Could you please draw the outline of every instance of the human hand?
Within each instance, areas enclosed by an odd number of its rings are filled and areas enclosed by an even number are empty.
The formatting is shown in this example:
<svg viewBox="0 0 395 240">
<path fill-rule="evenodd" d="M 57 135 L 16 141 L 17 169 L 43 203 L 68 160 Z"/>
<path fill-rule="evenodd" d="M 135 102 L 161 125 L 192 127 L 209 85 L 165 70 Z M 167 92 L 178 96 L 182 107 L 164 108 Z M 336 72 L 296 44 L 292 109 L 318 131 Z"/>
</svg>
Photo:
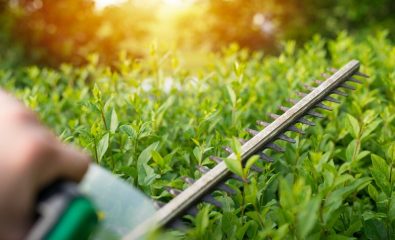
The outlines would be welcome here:
<svg viewBox="0 0 395 240">
<path fill-rule="evenodd" d="M 32 223 L 34 203 L 38 193 L 50 184 L 60 178 L 75 181 L 80 181 L 88 167 L 90 160 L 88 156 L 68 145 L 62 144 L 49 130 L 42 126 L 32 111 L 29 110 L 11 96 L 0 89 L 0 239 L 20 239 L 24 238 Z"/>
</svg>

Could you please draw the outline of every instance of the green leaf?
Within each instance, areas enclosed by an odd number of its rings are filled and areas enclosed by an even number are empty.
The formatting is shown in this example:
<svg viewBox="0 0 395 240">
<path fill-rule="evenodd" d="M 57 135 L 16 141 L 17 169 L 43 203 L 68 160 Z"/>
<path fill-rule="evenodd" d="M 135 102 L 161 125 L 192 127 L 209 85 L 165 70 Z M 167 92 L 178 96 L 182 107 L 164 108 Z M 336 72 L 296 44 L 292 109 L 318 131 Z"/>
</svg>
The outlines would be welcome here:
<svg viewBox="0 0 395 240">
<path fill-rule="evenodd" d="M 360 126 L 357 120 L 352 115 L 348 114 L 347 115 L 347 127 L 354 139 L 355 138 L 359 138 L 360 130 Z"/>
<path fill-rule="evenodd" d="M 241 154 L 242 150 L 241 145 L 237 138 L 233 137 L 231 141 L 231 147 L 234 154 L 239 158 L 241 157 Z"/>
<path fill-rule="evenodd" d="M 152 151 L 157 149 L 159 145 L 159 142 L 155 142 L 143 150 L 139 156 L 137 161 L 138 181 L 139 185 L 144 186 L 149 186 L 152 182 L 157 176 L 154 172 L 154 171 L 148 164 L 148 163 L 152 156 Z"/>
<path fill-rule="evenodd" d="M 237 175 L 243 177 L 243 172 L 242 165 L 239 159 L 233 158 L 224 158 L 225 163 L 229 170 L 236 174 Z"/>
<path fill-rule="evenodd" d="M 193 154 L 198 162 L 200 166 L 200 163 L 201 165 L 203 155 L 201 151 L 200 147 L 195 147 L 193 150 Z"/>
<path fill-rule="evenodd" d="M 369 184 L 368 188 L 368 192 L 370 196 L 374 201 L 378 201 L 378 196 L 379 194 L 376 188 L 371 184 Z"/>
<path fill-rule="evenodd" d="M 109 143 L 109 133 L 106 133 L 101 139 L 98 144 L 97 148 L 97 152 L 98 162 L 102 162 L 101 161 L 103 158 L 108 149 Z"/>
<path fill-rule="evenodd" d="M 323 212 L 323 216 L 324 224 L 327 224 L 335 218 L 337 218 L 335 211 L 339 209 L 346 197 L 353 193 L 356 193 L 367 186 L 370 183 L 371 179 L 367 177 L 362 177 L 364 178 L 357 179 L 353 181 L 348 185 L 339 188 L 330 193 L 328 197 L 325 200 Z"/>
<path fill-rule="evenodd" d="M 352 162 L 357 157 L 359 150 L 358 143 L 357 145 L 358 140 L 356 139 L 354 139 L 354 140 L 350 142 L 346 150 L 346 159 L 348 162 Z"/>
<path fill-rule="evenodd" d="M 157 151 L 153 150 L 152 149 L 151 153 L 153 160 L 162 168 L 164 167 L 165 163 L 164 159 L 162 157 Z"/>
<path fill-rule="evenodd" d="M 393 222 L 395 219 L 395 194 L 393 193 L 389 203 L 389 207 L 388 216 L 390 221 Z"/>
<path fill-rule="evenodd" d="M 285 209 L 290 208 L 295 205 L 295 201 L 294 197 L 292 193 L 292 189 L 290 185 L 286 179 L 281 178 L 279 182 L 279 193 L 280 193 L 279 197 L 280 201 L 280 205 Z"/>
<path fill-rule="evenodd" d="M 391 185 L 389 181 L 389 167 L 385 160 L 377 155 L 373 154 L 371 156 L 372 162 L 371 173 L 374 180 L 377 186 L 389 197 L 391 196 Z"/>
<path fill-rule="evenodd" d="M 250 157 L 247 161 L 244 168 L 244 176 L 248 176 L 247 175 L 249 172 L 251 168 L 255 163 L 255 161 L 256 163 L 258 159 L 259 161 L 260 157 L 257 155 L 253 155 L 255 156 Z"/>
<path fill-rule="evenodd" d="M 370 123 L 366 126 L 364 128 L 363 133 L 361 138 L 361 142 L 362 141 L 366 139 L 370 136 L 372 132 L 376 130 L 378 126 L 382 123 L 382 120 L 380 119 L 378 119 Z"/>
<path fill-rule="evenodd" d="M 387 155 L 388 159 L 393 163 L 391 164 L 395 164 L 395 141 L 390 143 L 387 151 Z"/>
<path fill-rule="evenodd" d="M 121 131 L 125 133 L 130 137 L 132 138 L 136 138 L 137 135 L 135 130 L 132 126 L 128 125 L 122 125 L 120 128 Z"/>
<path fill-rule="evenodd" d="M 319 207 L 321 202 L 320 198 L 318 196 L 313 198 L 308 202 L 306 207 L 304 207 L 298 215 L 297 217 L 298 221 L 299 224 L 297 225 L 298 235 L 300 239 L 306 239 L 306 238 L 309 234 L 317 222 L 318 214 Z"/>
<path fill-rule="evenodd" d="M 234 106 L 235 108 L 237 101 L 236 95 L 233 89 L 229 86 L 226 87 L 229 97 L 230 100 L 233 108 Z"/>
<path fill-rule="evenodd" d="M 111 133 L 115 133 L 115 132 L 117 129 L 119 124 L 118 119 L 117 113 L 116 112 L 114 108 L 113 107 L 111 114 L 110 129 Z"/>
</svg>

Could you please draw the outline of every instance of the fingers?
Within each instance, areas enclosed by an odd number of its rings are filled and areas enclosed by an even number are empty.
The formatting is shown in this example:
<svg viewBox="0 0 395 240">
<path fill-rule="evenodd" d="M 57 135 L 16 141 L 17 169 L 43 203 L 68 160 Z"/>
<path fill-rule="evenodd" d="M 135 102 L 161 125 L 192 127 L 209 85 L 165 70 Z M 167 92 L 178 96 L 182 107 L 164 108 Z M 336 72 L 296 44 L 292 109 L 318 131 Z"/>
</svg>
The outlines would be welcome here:
<svg viewBox="0 0 395 240">
<path fill-rule="evenodd" d="M 2 122 L 31 122 L 38 123 L 37 119 L 35 115 L 32 111 L 28 109 L 20 102 L 12 96 L 5 92 L 0 89 L 0 118 Z"/>
<path fill-rule="evenodd" d="M 60 175 L 67 179 L 78 182 L 82 179 L 87 170 L 89 166 L 90 161 L 90 157 L 86 154 L 74 148 L 73 146 L 61 144 L 58 148 L 58 155 L 57 153 L 58 159 L 57 159 L 60 169 Z"/>
<path fill-rule="evenodd" d="M 21 143 L 14 147 L 20 147 L 19 154 L 19 167 L 26 175 L 30 175 L 34 189 L 39 191 L 43 188 L 60 179 L 68 180 L 77 182 L 81 180 L 88 168 L 90 161 L 90 159 L 88 155 L 70 145 L 63 144 L 48 130 L 41 126 L 30 125 L 29 127 L 18 129 L 11 132 L 15 133 L 19 133 L 19 143 Z M 16 148 L 11 152 L 17 152 Z"/>
<path fill-rule="evenodd" d="M 89 166 L 90 161 L 90 157 L 86 154 L 80 151 L 69 145 L 63 144 L 56 140 L 56 141 L 52 143 L 46 144 L 45 148 L 36 160 L 35 166 L 34 168 L 36 172 L 37 180 L 37 189 L 39 190 L 60 179 L 71 181 L 78 182 L 82 179 L 87 170 Z"/>
</svg>

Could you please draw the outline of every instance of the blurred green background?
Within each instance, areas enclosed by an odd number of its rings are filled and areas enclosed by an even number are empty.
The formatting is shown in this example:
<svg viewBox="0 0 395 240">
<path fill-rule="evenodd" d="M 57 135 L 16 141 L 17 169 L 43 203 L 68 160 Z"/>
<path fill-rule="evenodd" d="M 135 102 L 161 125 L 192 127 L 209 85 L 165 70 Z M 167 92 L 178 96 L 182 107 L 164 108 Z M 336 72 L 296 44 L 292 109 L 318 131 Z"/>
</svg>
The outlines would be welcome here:
<svg viewBox="0 0 395 240">
<path fill-rule="evenodd" d="M 153 46 L 178 52 L 187 62 L 186 66 L 195 67 L 204 62 L 207 52 L 220 51 L 233 42 L 244 48 L 261 51 L 267 54 L 279 54 L 282 50 L 281 43 L 285 40 L 294 40 L 300 46 L 316 34 L 329 38 L 335 38 L 340 31 L 346 31 L 358 38 L 364 38 L 380 30 L 388 30 L 388 37 L 393 41 L 395 25 L 395 0 L 322 0 L 318 1 L 306 0 L 163 0 L 128 1 L 116 0 L 0 0 L 0 64 L 9 66 L 34 64 L 55 67 L 62 63 L 77 65 L 86 64 L 89 54 L 98 54 L 100 63 L 109 65 L 119 58 L 120 54 L 137 58 L 144 58 Z"/>
</svg>

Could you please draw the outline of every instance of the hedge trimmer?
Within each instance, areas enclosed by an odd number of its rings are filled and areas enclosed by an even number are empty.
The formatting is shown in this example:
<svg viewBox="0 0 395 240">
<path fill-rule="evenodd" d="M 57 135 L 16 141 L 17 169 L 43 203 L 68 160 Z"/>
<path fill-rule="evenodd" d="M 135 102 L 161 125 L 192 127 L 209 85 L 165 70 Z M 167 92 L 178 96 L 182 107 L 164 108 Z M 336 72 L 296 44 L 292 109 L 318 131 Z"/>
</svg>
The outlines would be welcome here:
<svg viewBox="0 0 395 240">
<path fill-rule="evenodd" d="M 190 186 L 183 190 L 167 187 L 167 191 L 175 197 L 171 201 L 157 209 L 152 201 L 139 192 L 93 164 L 78 188 L 63 183 L 63 188 L 57 188 L 57 194 L 50 194 L 38 206 L 42 216 L 31 233 L 32 239 L 40 238 L 53 239 L 71 239 L 89 235 L 97 221 L 96 215 L 102 222 L 93 235 L 93 239 L 108 239 L 109 237 L 131 239 L 141 239 L 149 232 L 160 227 L 169 226 L 185 214 L 194 212 L 196 203 L 206 202 L 218 207 L 222 205 L 210 194 L 216 190 L 221 190 L 233 195 L 234 191 L 225 183 L 229 178 L 245 181 L 237 175 L 232 173 L 221 157 L 211 156 L 209 157 L 218 164 L 212 169 L 202 166 L 197 167 L 203 175 L 197 180 L 187 177 L 181 178 Z M 303 130 L 295 126 L 296 122 L 313 127 L 315 123 L 307 119 L 306 116 L 320 118 L 325 117 L 314 109 L 318 108 L 331 111 L 331 107 L 324 104 L 325 101 L 340 103 L 338 99 L 332 96 L 347 96 L 347 93 L 339 89 L 356 90 L 347 82 L 362 83 L 353 76 L 369 77 L 359 71 L 359 61 L 353 60 L 339 69 L 328 69 L 332 74 L 323 74 L 325 81 L 315 80 L 316 86 L 304 86 L 310 93 L 298 92 L 300 100 L 289 99 L 290 107 L 280 106 L 281 114 L 269 114 L 272 122 L 257 121 L 257 124 L 265 128 L 261 131 L 246 129 L 253 137 L 248 140 L 240 139 L 241 145 L 240 159 L 243 165 L 251 156 L 258 155 L 264 162 L 273 162 L 272 158 L 262 151 L 269 148 L 282 153 L 285 150 L 274 142 L 279 141 L 295 143 L 294 139 L 286 135 L 288 131 L 303 134 Z M 228 159 L 235 159 L 236 155 L 229 146 L 224 148 L 229 154 Z M 83 207 L 74 207 L 76 199 L 84 202 Z M 261 171 L 257 166 L 253 165 L 250 170 Z M 89 205 L 87 198 L 91 200 L 93 205 Z M 54 209 L 58 209 L 57 214 L 53 214 Z M 51 217 L 52 221 L 44 221 Z M 63 204 L 54 204 L 61 201 Z M 45 212 L 52 216 L 46 216 Z M 65 216 L 70 217 L 64 220 Z"/>
</svg>

